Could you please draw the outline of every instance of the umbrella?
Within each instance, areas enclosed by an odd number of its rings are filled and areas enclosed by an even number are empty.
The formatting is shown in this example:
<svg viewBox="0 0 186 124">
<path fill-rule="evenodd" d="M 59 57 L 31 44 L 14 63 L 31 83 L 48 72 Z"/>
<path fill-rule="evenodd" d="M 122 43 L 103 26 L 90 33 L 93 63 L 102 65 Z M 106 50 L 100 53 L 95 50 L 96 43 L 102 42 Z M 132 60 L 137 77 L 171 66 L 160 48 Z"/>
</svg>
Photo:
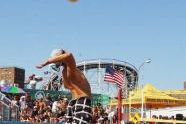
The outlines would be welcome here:
<svg viewBox="0 0 186 124">
<path fill-rule="evenodd" d="M 4 86 L 6 87 L 1 87 L 1 91 L 7 93 L 17 94 L 21 93 L 25 93 L 26 92 L 22 89 L 14 86 Z"/>
</svg>

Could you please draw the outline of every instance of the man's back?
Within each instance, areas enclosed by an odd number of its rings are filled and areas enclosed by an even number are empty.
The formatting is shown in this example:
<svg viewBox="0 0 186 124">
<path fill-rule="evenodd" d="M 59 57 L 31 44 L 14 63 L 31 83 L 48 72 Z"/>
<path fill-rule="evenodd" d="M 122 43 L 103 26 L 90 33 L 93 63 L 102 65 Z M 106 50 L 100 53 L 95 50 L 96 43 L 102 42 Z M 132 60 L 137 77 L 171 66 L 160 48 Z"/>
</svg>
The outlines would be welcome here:
<svg viewBox="0 0 186 124">
<path fill-rule="evenodd" d="M 73 70 L 71 70 L 71 69 L 67 67 L 68 68 L 64 68 L 63 73 L 64 87 L 70 90 L 72 94 L 73 99 L 74 99 L 86 96 L 86 97 L 90 98 L 91 96 L 91 91 L 90 86 L 86 78 L 82 72 L 77 68 Z"/>
</svg>

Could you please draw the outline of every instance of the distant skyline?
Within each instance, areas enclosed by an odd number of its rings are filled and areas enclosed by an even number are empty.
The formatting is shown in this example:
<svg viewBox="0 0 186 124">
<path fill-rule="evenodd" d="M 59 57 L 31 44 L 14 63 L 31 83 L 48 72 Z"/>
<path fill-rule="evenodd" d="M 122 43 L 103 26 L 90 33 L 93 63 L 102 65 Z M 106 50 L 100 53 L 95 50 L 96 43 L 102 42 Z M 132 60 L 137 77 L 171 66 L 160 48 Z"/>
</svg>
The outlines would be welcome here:
<svg viewBox="0 0 186 124">
<path fill-rule="evenodd" d="M 183 82 L 186 81 L 186 34 L 186 0 L 130 0 L 80 0 L 76 3 L 70 3 L 66 0 L 58 0 L 54 1 L 46 0 L 29 0 L 25 1 L 21 0 L 17 1 L 7 1 L 0 1 L 0 66 L 16 66 L 24 68 L 27 76 L 33 73 L 40 74 L 45 70 L 39 71 L 34 67 L 50 56 L 50 52 L 55 48 L 62 48 L 73 53 L 77 61 L 80 61 L 86 59 L 111 58 L 129 62 L 137 68 L 145 61 L 150 58 L 152 62 L 144 65 L 140 72 L 140 83 L 143 84 L 150 83 L 159 89 L 183 89 Z"/>
</svg>

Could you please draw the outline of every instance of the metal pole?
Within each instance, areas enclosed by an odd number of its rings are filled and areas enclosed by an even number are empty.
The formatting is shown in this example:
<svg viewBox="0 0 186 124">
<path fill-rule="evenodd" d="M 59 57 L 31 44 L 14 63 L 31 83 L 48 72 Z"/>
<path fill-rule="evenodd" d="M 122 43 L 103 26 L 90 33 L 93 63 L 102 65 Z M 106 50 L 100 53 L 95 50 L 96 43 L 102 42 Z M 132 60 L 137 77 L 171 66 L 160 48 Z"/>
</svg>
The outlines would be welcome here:
<svg viewBox="0 0 186 124">
<path fill-rule="evenodd" d="M 121 96 L 122 89 L 120 88 L 118 88 L 118 92 L 117 96 L 118 100 L 117 99 L 118 105 L 117 106 L 118 110 L 117 108 L 118 120 L 118 124 L 121 124 L 121 99 L 122 101 Z M 113 58 L 113 68 L 114 70 L 114 65 L 115 61 Z"/>
<path fill-rule="evenodd" d="M 129 92 L 129 116 L 128 114 L 129 118 L 128 116 L 130 122 L 131 118 L 131 92 Z"/>
<path fill-rule="evenodd" d="M 141 87 L 141 122 L 143 120 L 143 116 L 144 106 L 144 99 L 143 88 L 143 84 Z M 138 69 L 138 78 L 139 76 L 140 78 L 139 74 L 140 70 L 144 65 L 146 63 L 150 63 L 151 61 L 151 59 L 149 59 L 147 60 L 140 65 Z M 139 83 L 137 84 L 138 88 L 139 86 L 140 88 Z M 138 83 L 139 81 L 139 77 L 138 79 Z"/>
<path fill-rule="evenodd" d="M 11 119 L 11 106 L 9 106 L 8 111 L 8 121 L 12 120 Z"/>
<path fill-rule="evenodd" d="M 4 105 L 2 105 L 2 122 L 4 119 Z"/>
<path fill-rule="evenodd" d="M 143 120 L 143 116 L 144 112 L 143 114 L 144 108 L 144 95 L 143 90 L 143 86 L 142 84 L 141 91 L 142 102 L 141 105 L 141 121 Z"/>
<path fill-rule="evenodd" d="M 138 76 L 137 87 L 141 86 L 139 84 L 140 81 L 138 80 L 140 79 L 139 76 L 140 78 L 139 73 L 141 69 L 144 65 L 146 63 L 150 63 L 151 61 L 151 59 L 149 59 L 147 60 L 140 65 L 138 69 Z"/>
<path fill-rule="evenodd" d="M 120 88 L 118 88 L 118 124 L 121 124 L 121 99 L 122 101 L 121 95 L 122 89 Z"/>
</svg>

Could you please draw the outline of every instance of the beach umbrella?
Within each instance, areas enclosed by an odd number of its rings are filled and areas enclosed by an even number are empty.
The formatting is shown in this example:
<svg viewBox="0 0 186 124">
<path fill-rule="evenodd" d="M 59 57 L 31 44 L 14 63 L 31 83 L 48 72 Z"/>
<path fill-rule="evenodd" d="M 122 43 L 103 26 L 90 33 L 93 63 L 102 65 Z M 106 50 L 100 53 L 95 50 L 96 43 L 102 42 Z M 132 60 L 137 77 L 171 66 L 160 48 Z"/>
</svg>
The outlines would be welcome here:
<svg viewBox="0 0 186 124">
<path fill-rule="evenodd" d="M 15 86 L 4 86 L 6 87 L 1 87 L 1 92 L 10 93 L 15 94 L 19 94 L 24 93 L 26 92 L 22 89 Z"/>
</svg>

